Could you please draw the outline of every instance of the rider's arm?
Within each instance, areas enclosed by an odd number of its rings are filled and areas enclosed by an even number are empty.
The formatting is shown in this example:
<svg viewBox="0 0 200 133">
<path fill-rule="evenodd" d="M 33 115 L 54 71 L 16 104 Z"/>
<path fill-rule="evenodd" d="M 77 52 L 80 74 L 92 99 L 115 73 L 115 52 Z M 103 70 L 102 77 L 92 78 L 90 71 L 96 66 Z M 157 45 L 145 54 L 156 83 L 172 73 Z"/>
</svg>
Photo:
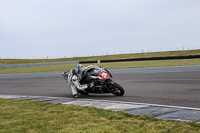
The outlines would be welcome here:
<svg viewBox="0 0 200 133">
<path fill-rule="evenodd" d="M 83 90 L 89 87 L 88 86 L 87 84 L 83 84 L 81 85 L 79 81 L 77 76 L 75 75 L 73 75 L 72 80 L 72 82 L 78 89 Z"/>
</svg>

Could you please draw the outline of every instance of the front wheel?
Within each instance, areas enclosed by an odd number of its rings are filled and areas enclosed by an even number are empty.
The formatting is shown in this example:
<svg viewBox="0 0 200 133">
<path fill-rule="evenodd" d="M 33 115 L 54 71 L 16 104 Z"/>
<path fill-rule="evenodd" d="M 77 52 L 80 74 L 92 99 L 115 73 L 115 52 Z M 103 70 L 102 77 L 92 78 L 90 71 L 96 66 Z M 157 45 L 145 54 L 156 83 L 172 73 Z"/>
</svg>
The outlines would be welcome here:
<svg viewBox="0 0 200 133">
<path fill-rule="evenodd" d="M 123 96 L 125 92 L 123 88 L 123 87 L 116 83 L 113 84 L 112 92 L 111 93 L 117 96 Z"/>
</svg>

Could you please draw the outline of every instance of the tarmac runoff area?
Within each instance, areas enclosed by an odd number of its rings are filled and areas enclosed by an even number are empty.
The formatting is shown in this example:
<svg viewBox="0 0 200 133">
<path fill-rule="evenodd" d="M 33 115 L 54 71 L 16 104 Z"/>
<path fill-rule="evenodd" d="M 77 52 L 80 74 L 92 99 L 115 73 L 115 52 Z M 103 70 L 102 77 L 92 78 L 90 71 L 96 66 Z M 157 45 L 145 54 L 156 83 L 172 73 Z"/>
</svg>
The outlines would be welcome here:
<svg viewBox="0 0 200 133">
<path fill-rule="evenodd" d="M 28 100 L 56 103 L 69 104 L 84 106 L 88 106 L 92 107 L 101 108 L 114 111 L 123 111 L 127 112 L 131 114 L 140 114 L 149 116 L 154 117 L 159 119 L 163 119 L 180 121 L 184 121 L 195 122 L 200 123 L 200 108 L 178 107 L 180 106 L 167 106 L 165 105 L 149 104 L 142 103 L 128 102 L 117 101 L 101 100 L 83 99 L 79 98 L 75 99 L 75 98 L 52 97 L 38 96 L 31 96 L 13 95 L 0 95 L 0 98 L 8 99 L 13 100 L 15 99 Z"/>
</svg>

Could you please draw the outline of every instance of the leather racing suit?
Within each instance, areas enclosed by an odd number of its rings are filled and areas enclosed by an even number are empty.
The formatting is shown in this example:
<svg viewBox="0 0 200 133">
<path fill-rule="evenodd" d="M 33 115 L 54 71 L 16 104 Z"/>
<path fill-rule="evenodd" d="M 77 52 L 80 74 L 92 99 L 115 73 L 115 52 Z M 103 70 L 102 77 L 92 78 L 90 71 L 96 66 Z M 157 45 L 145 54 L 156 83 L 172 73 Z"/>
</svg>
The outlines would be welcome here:
<svg viewBox="0 0 200 133">
<path fill-rule="evenodd" d="M 82 78 L 75 74 L 75 70 L 73 69 L 72 68 L 69 72 L 68 79 L 68 83 L 70 88 L 72 92 L 73 97 L 76 98 L 78 97 L 78 90 L 82 90 L 83 91 L 88 88 L 89 85 L 87 84 L 81 84 L 80 82 Z M 98 69 L 99 67 L 94 65 L 90 65 L 86 67 L 85 68 L 85 74 L 83 75 L 88 74 L 86 73 L 92 69 L 93 69 L 93 70 L 97 68 Z"/>
</svg>

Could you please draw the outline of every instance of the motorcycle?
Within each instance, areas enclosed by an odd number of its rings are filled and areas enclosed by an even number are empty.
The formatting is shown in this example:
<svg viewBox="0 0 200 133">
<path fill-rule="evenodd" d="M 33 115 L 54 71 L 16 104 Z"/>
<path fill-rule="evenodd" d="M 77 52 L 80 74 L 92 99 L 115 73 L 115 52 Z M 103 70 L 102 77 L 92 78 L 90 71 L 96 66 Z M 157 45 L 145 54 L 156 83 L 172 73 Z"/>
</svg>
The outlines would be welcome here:
<svg viewBox="0 0 200 133">
<path fill-rule="evenodd" d="M 107 93 L 111 93 L 117 96 L 123 96 L 125 92 L 122 86 L 117 83 L 111 79 L 113 78 L 111 73 L 106 69 L 100 67 L 97 69 L 91 70 L 87 72 L 83 78 L 81 79 L 80 83 L 83 84 L 88 84 L 88 88 L 83 91 L 82 90 L 78 90 L 78 93 L 85 95 L 88 95 L 88 93 L 98 93 L 102 94 Z M 64 79 L 68 81 L 68 77 L 69 71 L 67 71 L 63 73 L 63 75 Z"/>
</svg>

